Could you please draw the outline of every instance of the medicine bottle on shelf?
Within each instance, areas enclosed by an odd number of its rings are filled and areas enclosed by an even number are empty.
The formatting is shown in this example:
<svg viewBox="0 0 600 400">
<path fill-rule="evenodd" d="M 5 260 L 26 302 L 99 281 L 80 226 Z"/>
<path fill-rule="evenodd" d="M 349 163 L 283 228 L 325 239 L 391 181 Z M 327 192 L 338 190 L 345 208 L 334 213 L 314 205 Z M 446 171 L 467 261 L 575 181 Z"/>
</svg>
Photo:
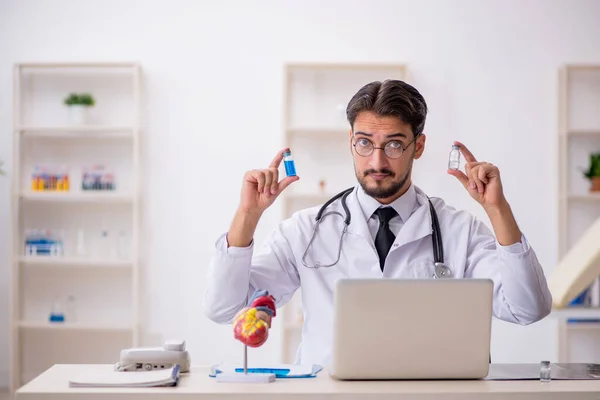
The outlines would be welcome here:
<svg viewBox="0 0 600 400">
<path fill-rule="evenodd" d="M 74 295 L 68 295 L 66 299 L 65 306 L 65 320 L 70 323 L 75 322 L 77 322 L 76 303 L 76 299 Z"/>
<path fill-rule="evenodd" d="M 55 323 L 58 322 L 60 323 L 65 322 L 65 318 L 63 305 L 61 299 L 56 297 L 52 303 L 52 305 L 49 317 L 49 322 Z"/>
</svg>

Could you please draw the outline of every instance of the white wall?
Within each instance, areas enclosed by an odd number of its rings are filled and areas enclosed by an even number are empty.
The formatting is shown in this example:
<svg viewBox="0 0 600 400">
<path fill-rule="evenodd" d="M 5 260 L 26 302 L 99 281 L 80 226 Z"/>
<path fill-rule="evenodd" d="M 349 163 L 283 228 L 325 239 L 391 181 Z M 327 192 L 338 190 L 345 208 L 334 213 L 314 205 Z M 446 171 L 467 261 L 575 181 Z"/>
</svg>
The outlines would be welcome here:
<svg viewBox="0 0 600 400">
<path fill-rule="evenodd" d="M 281 143 L 282 66 L 287 61 L 380 62 L 407 63 L 414 82 L 429 101 L 428 153 L 416 166 L 416 182 L 431 194 L 436 194 L 483 217 L 480 209 L 444 170 L 450 141 L 456 138 L 466 143 L 478 157 L 499 165 L 509 199 L 520 224 L 549 273 L 556 261 L 556 89 L 556 70 L 564 62 L 600 62 L 600 2 L 596 1 L 378 1 L 319 1 L 205 2 L 177 0 L 150 3 L 146 1 L 0 0 L 0 159 L 11 162 L 11 65 L 18 61 L 138 60 L 143 64 L 147 116 L 143 158 L 146 168 L 144 221 L 147 237 L 144 289 L 153 294 L 144 300 L 147 329 L 165 335 L 187 338 L 195 364 L 237 360 L 240 347 L 232 341 L 230 328 L 217 326 L 202 315 L 201 303 L 207 265 L 215 238 L 227 228 L 237 203 L 241 177 L 245 169 L 265 166 Z M 525 328 L 496 322 L 493 334 L 494 361 L 533 361 L 555 358 L 555 333 L 549 320 Z M 0 177 L 0 326 L 8 326 L 9 183 Z M 0 384 L 7 382 L 8 356 L 8 330 L 0 329 Z M 276 331 L 266 346 L 253 352 L 251 357 L 277 360 L 279 339 Z M 258 240 L 278 221 L 278 204 L 263 219 Z M 170 292 L 167 286 L 176 285 L 180 290 Z"/>
</svg>

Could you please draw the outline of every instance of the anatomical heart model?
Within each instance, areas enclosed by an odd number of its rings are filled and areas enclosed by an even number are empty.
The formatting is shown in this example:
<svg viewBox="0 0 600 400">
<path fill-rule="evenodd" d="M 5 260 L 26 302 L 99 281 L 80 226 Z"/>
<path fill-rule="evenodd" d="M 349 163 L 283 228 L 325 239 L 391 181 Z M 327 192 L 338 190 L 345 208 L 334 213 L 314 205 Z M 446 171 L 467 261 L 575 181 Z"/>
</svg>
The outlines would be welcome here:
<svg viewBox="0 0 600 400">
<path fill-rule="evenodd" d="M 248 347 L 256 348 L 261 346 L 267 341 L 270 327 L 273 318 L 276 314 L 275 299 L 265 290 L 256 290 L 244 308 L 237 313 L 233 321 L 233 326 L 234 338 L 244 344 L 243 364 L 244 362 L 243 374 L 235 373 L 221 373 L 217 374 L 217 381 L 222 382 L 262 382 L 267 383 L 274 382 L 276 377 L 274 372 L 248 372 Z"/>
<path fill-rule="evenodd" d="M 234 320 L 234 337 L 247 346 L 252 347 L 259 347 L 266 342 L 271 324 L 272 318 L 276 316 L 275 299 L 265 290 L 257 290 L 248 302 L 248 306 L 239 311 Z"/>
</svg>

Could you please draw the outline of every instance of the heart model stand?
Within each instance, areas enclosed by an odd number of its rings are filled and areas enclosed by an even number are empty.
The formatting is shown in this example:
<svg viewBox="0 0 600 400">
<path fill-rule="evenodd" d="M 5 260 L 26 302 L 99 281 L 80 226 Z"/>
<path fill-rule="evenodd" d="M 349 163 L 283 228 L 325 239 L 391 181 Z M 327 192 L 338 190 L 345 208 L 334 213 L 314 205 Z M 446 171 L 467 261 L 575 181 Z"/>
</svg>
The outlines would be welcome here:
<svg viewBox="0 0 600 400">
<path fill-rule="evenodd" d="M 274 373 L 255 373 L 257 372 L 248 373 L 247 358 L 247 352 L 248 346 L 244 344 L 244 373 L 238 372 L 221 373 L 216 375 L 216 380 L 219 382 L 233 382 L 256 383 L 269 383 L 274 382 L 276 378 Z"/>
<path fill-rule="evenodd" d="M 274 298 L 268 295 L 267 291 L 257 290 L 251 298 L 247 307 L 240 311 L 234 320 L 234 337 L 244 344 L 243 365 L 243 373 L 239 372 L 218 373 L 215 378 L 219 382 L 267 383 L 274 382 L 276 378 L 274 373 L 260 373 L 254 372 L 248 373 L 248 347 L 259 347 L 266 342 L 271 324 L 272 317 L 276 314 Z"/>
</svg>

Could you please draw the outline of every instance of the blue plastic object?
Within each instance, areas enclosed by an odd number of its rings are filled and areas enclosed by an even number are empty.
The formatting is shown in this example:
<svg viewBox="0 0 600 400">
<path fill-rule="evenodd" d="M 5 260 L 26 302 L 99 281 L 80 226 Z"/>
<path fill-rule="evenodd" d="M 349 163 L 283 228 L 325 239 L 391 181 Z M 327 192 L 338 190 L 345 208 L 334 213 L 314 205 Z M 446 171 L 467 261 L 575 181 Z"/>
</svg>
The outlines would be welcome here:
<svg viewBox="0 0 600 400">
<path fill-rule="evenodd" d="M 290 373 L 290 369 L 286 369 L 266 368 L 248 368 L 247 372 L 250 373 L 272 373 L 276 375 L 276 377 L 283 377 L 289 374 Z M 236 367 L 235 372 L 239 373 L 243 373 L 245 369 L 241 368 L 237 368 Z"/>
</svg>

